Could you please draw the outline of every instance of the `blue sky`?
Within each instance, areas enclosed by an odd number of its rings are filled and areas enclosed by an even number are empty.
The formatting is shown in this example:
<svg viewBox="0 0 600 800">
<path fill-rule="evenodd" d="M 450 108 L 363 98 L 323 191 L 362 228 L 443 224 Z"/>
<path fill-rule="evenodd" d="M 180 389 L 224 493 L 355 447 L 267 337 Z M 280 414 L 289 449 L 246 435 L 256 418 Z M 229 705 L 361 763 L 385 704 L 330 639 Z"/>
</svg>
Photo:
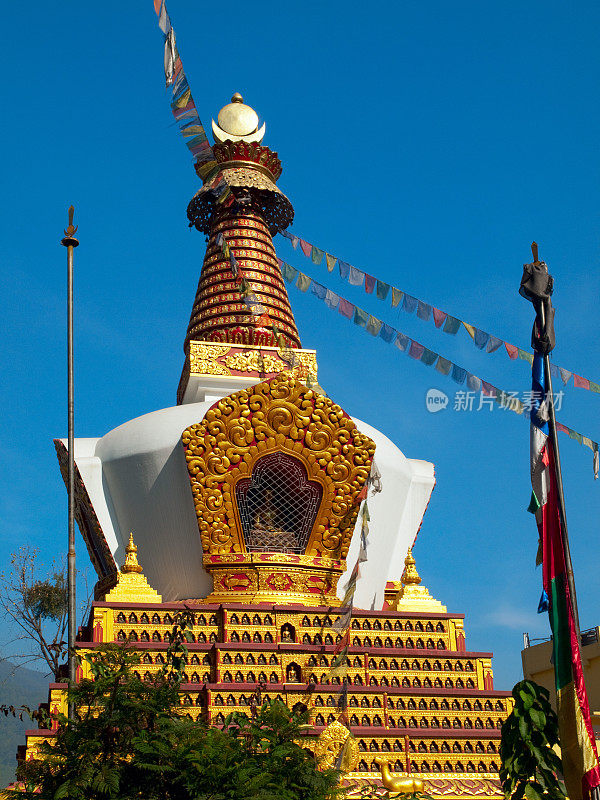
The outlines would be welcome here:
<svg viewBox="0 0 600 800">
<path fill-rule="evenodd" d="M 296 206 L 294 232 L 364 270 L 521 347 L 528 347 L 533 311 L 516 292 L 533 237 L 555 278 L 557 364 L 600 381 L 600 351 L 595 322 L 599 294 L 598 33 L 600 10 L 595 3 L 371 3 L 366 7 L 337 2 L 202 4 L 171 0 L 169 10 L 196 103 L 205 125 L 238 90 L 268 124 L 265 143 L 279 152 L 285 170 L 278 183 Z M 162 74 L 162 44 L 151 1 L 128 3 L 13 4 L 5 9 L 5 61 L 12 77 L 2 83 L 4 207 L 1 217 L 3 308 L 0 565 L 21 542 L 39 545 L 46 562 L 65 548 L 66 499 L 51 440 L 66 433 L 64 305 L 65 253 L 59 244 L 69 203 L 76 203 L 81 245 L 76 252 L 77 436 L 98 436 L 134 416 L 173 404 L 183 359 L 182 346 L 204 252 L 203 236 L 187 229 L 186 204 L 199 186 L 186 148 L 173 127 Z M 542 575 L 534 568 L 537 534 L 529 514 L 528 424 L 507 411 L 427 413 L 424 398 L 429 387 L 454 394 L 455 384 L 356 328 L 314 298 L 289 289 L 304 347 L 318 348 L 321 384 L 348 412 L 384 430 L 408 456 L 434 461 L 438 481 L 415 550 L 418 568 L 434 596 L 465 615 L 469 648 L 495 651 L 496 686 L 509 689 L 519 677 L 522 634 L 548 635 L 547 617 L 536 615 Z M 526 391 L 531 383 L 527 364 L 477 352 L 464 330 L 452 338 L 329 275 L 276 237 L 279 256 L 421 342 L 506 390 Z M 582 627 L 600 623 L 594 590 L 600 565 L 596 524 L 600 510 L 600 483 L 593 482 L 591 452 L 563 436 L 561 441 L 569 524 Z M 559 419 L 598 441 L 600 397 L 568 385 Z M 79 545 L 79 564 L 87 563 L 86 549 Z"/>
</svg>

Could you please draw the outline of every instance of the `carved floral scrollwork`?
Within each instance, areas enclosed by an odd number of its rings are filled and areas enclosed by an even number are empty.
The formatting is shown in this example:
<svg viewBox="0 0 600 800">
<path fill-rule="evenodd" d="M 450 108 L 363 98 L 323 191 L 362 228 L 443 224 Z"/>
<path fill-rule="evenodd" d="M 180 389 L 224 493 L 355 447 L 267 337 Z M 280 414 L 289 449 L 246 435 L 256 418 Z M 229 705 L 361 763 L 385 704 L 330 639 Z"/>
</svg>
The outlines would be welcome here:
<svg viewBox="0 0 600 800">
<path fill-rule="evenodd" d="M 309 389 L 286 372 L 246 390 L 242 390 L 219 401 L 208 411 L 202 421 L 186 429 L 182 437 L 202 543 L 205 556 L 246 551 L 234 496 L 237 480 L 251 475 L 254 463 L 262 456 L 275 451 L 287 452 L 303 462 L 309 479 L 319 482 L 323 488 L 323 495 L 305 554 L 344 559 L 347 553 L 359 506 L 358 497 L 369 474 L 376 444 L 360 432 L 342 409 L 328 398 Z"/>
</svg>

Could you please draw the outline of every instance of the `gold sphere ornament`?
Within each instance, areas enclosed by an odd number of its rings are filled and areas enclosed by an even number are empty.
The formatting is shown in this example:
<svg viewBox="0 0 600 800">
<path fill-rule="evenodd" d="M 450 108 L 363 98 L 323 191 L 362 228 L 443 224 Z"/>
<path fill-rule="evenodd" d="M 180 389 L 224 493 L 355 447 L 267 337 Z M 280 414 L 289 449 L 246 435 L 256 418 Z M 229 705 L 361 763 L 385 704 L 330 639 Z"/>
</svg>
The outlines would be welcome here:
<svg viewBox="0 0 600 800">
<path fill-rule="evenodd" d="M 265 134 L 266 123 L 259 129 L 259 118 L 255 110 L 244 103 L 242 95 L 236 92 L 231 98 L 231 102 L 223 107 L 218 114 L 217 123 L 213 120 L 212 125 L 215 142 L 234 141 L 261 142 Z"/>
</svg>

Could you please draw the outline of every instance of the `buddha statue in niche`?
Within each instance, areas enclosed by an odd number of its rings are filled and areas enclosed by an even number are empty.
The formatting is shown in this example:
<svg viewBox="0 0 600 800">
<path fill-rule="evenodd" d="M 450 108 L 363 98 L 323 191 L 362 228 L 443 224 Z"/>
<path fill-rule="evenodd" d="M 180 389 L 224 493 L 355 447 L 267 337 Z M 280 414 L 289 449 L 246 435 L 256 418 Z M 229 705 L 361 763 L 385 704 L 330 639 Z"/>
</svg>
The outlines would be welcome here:
<svg viewBox="0 0 600 800">
<path fill-rule="evenodd" d="M 265 493 L 264 502 L 254 515 L 252 533 L 265 533 L 274 536 L 284 535 L 286 533 L 277 525 L 279 514 L 273 503 L 272 492 L 269 488 Z"/>
</svg>

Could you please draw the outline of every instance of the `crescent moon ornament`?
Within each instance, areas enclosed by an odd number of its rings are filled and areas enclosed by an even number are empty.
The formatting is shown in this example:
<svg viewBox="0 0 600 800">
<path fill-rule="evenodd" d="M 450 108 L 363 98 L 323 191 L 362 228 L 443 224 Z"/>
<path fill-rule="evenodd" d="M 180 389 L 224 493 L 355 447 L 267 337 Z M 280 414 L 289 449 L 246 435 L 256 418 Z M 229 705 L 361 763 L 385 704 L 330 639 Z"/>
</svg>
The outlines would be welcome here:
<svg viewBox="0 0 600 800">
<path fill-rule="evenodd" d="M 266 131 L 266 122 L 257 130 L 252 133 L 245 135 L 234 135 L 223 130 L 212 119 L 212 128 L 215 141 L 221 143 L 227 140 L 234 141 L 254 142 L 261 143 Z"/>
</svg>

